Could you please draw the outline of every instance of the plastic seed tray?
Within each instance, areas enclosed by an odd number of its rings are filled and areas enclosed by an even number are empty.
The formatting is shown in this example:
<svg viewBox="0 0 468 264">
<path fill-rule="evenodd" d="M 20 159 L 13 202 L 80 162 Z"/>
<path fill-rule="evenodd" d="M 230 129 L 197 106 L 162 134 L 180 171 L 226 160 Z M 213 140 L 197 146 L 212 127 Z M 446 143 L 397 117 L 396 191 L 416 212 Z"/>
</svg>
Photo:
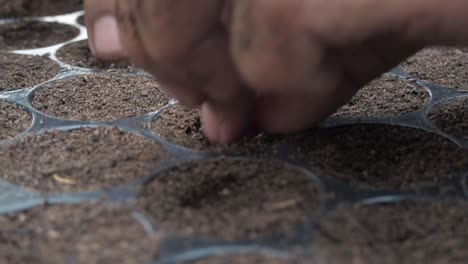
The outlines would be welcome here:
<svg viewBox="0 0 468 264">
<path fill-rule="evenodd" d="M 19 257 L 1 250 L 17 243 L 30 250 L 35 263 L 105 263 L 111 260 L 127 263 L 307 263 L 348 263 L 352 259 L 362 263 L 466 263 L 467 224 L 466 181 L 468 158 L 468 137 L 465 114 L 468 97 L 468 81 L 452 88 L 421 81 L 402 66 L 386 74 L 380 82 L 366 88 L 349 104 L 311 131 L 292 136 L 258 136 L 227 147 L 212 146 L 201 137 L 197 111 L 184 110 L 163 92 L 160 86 L 144 72 L 127 65 L 102 65 L 93 61 L 79 60 L 69 64 L 62 59 L 71 53 L 59 51 L 70 44 L 78 46 L 77 54 L 86 55 L 86 30 L 78 21 L 83 11 L 59 16 L 0 20 L 0 27 L 14 27 L 20 23 L 46 23 L 71 27 L 72 31 L 67 40 L 42 47 L 11 49 L 1 54 L 38 55 L 57 66 L 56 76 L 44 82 L 35 75 L 22 87 L 14 85 L 28 78 L 24 73 L 12 78 L 2 73 L 1 78 L 11 78 L 0 91 L 1 115 L 6 116 L 0 146 L 0 258 L 15 264 Z M 31 230 L 36 243 L 47 245 L 46 249 L 25 240 L 14 238 L 22 230 Z M 449 49 L 459 51 L 459 66 L 468 65 L 466 49 Z M 107 242 L 106 247 L 93 250 L 94 240 Z M 35 226 L 41 226 L 49 232 L 36 231 Z M 394 87 L 406 86 L 404 94 Z M 29 73 L 37 70 L 24 66 Z M 67 241 L 67 236 L 81 240 Z M 65 242 L 65 248 L 56 246 Z"/>
</svg>

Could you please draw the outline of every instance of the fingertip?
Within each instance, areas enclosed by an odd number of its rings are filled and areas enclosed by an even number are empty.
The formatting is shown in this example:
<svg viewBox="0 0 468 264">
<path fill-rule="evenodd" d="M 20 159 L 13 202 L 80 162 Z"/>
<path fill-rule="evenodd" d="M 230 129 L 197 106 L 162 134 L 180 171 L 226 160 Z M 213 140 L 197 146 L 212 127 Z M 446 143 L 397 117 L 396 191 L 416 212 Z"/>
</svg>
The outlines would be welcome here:
<svg viewBox="0 0 468 264">
<path fill-rule="evenodd" d="M 105 60 L 109 60 L 109 61 L 121 59 L 125 56 L 124 50 L 120 39 L 117 22 L 115 17 L 111 15 L 106 15 L 98 18 L 95 22 L 93 28 L 94 26 L 92 42 L 90 46 L 92 51 L 96 57 Z"/>
<path fill-rule="evenodd" d="M 201 110 L 201 118 L 203 130 L 207 138 L 212 142 L 222 144 L 227 144 L 232 142 L 242 137 L 245 130 L 246 131 L 247 125 L 246 127 L 247 122 L 244 117 L 240 116 L 235 113 L 221 110 L 214 107 L 209 103 L 203 103 Z"/>
</svg>

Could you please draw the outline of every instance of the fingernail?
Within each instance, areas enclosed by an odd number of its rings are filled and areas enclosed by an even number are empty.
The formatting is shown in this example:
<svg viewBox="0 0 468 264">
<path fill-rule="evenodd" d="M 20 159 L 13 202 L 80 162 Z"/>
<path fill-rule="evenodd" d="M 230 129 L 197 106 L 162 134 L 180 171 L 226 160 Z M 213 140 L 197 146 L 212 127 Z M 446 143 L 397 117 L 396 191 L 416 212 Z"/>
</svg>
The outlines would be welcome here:
<svg viewBox="0 0 468 264">
<path fill-rule="evenodd" d="M 118 30 L 117 22 L 114 16 L 103 16 L 97 20 L 94 26 L 94 51 L 96 56 L 109 59 L 121 57 L 123 53 L 123 49 L 121 43 Z"/>
</svg>

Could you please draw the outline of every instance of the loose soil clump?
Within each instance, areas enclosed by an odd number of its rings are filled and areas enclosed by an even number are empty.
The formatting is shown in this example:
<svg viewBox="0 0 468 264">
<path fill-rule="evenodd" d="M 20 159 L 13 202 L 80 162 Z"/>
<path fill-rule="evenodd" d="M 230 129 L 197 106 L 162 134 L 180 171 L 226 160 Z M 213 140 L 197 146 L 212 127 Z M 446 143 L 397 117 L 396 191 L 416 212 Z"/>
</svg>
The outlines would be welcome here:
<svg viewBox="0 0 468 264">
<path fill-rule="evenodd" d="M 139 222 L 131 216 L 131 210 L 113 205 L 82 204 L 77 206 L 63 206 L 41 207 L 28 211 L 0 216 L 0 263 L 21 263 L 54 264 L 70 263 L 85 264 L 100 264 L 123 263 L 136 264 L 149 263 L 156 252 L 158 242 L 156 237 L 147 233 Z"/>
<path fill-rule="evenodd" d="M 435 126 L 443 131 L 461 139 L 468 140 L 468 97 L 463 97 L 457 99 L 446 101 L 439 104 L 432 108 L 429 113 L 429 117 Z"/>
<path fill-rule="evenodd" d="M 151 77 L 110 73 L 106 74 L 98 74 L 84 75 L 49 83 L 38 89 L 35 93 L 32 104 L 37 110 L 52 116 L 65 119 L 80 120 L 87 120 L 110 121 L 137 116 L 158 110 L 170 101 L 170 97 L 164 93 L 158 83 Z"/>
<path fill-rule="evenodd" d="M 56 76 L 59 72 L 60 68 L 57 64 L 50 60 L 39 56 L 21 55 L 9 53 L 4 53 L 0 52 L 0 71 L 2 74 L 2 78 L 0 78 L 0 91 L 8 91 L 31 87 L 49 80 Z"/>
<path fill-rule="evenodd" d="M 350 118 L 372 118 L 398 116 L 406 114 L 423 108 L 430 98 L 429 94 L 424 88 L 420 87 L 415 84 L 396 76 L 385 74 L 383 77 L 372 82 L 357 93 L 348 104 L 339 109 L 335 116 Z"/>
<path fill-rule="evenodd" d="M 0 6 L 3 6 L 0 10 L 0 17 L 8 18 L 15 17 L 47 16 L 63 14 L 75 12 L 83 9 L 83 0 L 16 0 L 0 0 Z"/>
<path fill-rule="evenodd" d="M 438 264 L 449 263 L 465 263 L 468 258 L 466 247 L 468 240 L 468 233 L 466 227 L 468 223 L 468 206 L 467 202 L 447 201 L 407 201 L 394 204 L 366 205 L 351 207 L 342 207 L 323 219 L 320 226 L 314 242 L 314 253 L 316 257 L 315 263 L 348 263 L 350 259 L 358 259 L 361 264 L 379 263 L 388 264 L 401 263 L 405 264 L 422 263 L 434 263 Z"/>
<path fill-rule="evenodd" d="M 15 104 L 3 101 L 0 101 L 0 140 L 7 140 L 12 138 L 25 131 L 30 126 L 31 122 L 31 118 L 29 114 L 20 106 Z"/>
<path fill-rule="evenodd" d="M 115 128 L 100 128 L 96 129 L 87 128 L 71 131 L 58 131 L 50 132 L 40 135 L 30 135 L 7 147 L 0 153 L 0 177 L 21 186 L 36 189 L 47 193 L 56 192 L 79 191 L 91 191 L 115 187 L 152 174 L 164 157 L 164 150 L 152 140 L 134 134 L 123 132 Z"/>
<path fill-rule="evenodd" d="M 323 202 L 323 193 L 315 181 L 298 170 L 280 162 L 271 160 L 247 160 L 222 158 L 215 160 L 196 161 L 180 165 L 175 168 L 164 173 L 143 189 L 139 196 L 138 203 L 145 214 L 151 217 L 162 227 L 179 235 L 194 236 L 212 239 L 233 240 L 252 240 L 276 233 L 283 234 L 287 237 L 294 235 L 297 228 L 309 221 Z"/>
<path fill-rule="evenodd" d="M 78 29 L 71 26 L 58 23 L 54 23 L 35 21 L 22 21 L 16 23 L 0 25 L 0 50 L 16 50 L 40 48 L 62 43 L 77 36 L 79 32 Z"/>
<path fill-rule="evenodd" d="M 435 47 L 426 49 L 418 53 L 402 64 L 402 67 L 406 73 L 425 82 L 453 88 L 460 90 L 468 90 L 468 49 L 464 48 Z"/>
<path fill-rule="evenodd" d="M 393 188 L 400 189 L 417 188 L 425 186 L 432 186 L 454 178 L 468 165 L 468 153 L 448 140 L 435 134 L 412 128 L 384 125 L 358 125 L 313 131 L 307 142 L 301 143 L 301 151 L 306 162 L 317 175 L 354 187 L 358 187 L 378 189 Z"/>
<path fill-rule="evenodd" d="M 81 41 L 75 42 L 67 45 L 61 48 L 57 53 L 57 58 L 63 62 L 73 66 L 84 68 L 97 69 L 127 68 L 131 66 L 128 60 L 124 60 L 112 62 L 107 62 L 100 60 L 93 56 L 89 48 L 87 39 Z"/>
</svg>

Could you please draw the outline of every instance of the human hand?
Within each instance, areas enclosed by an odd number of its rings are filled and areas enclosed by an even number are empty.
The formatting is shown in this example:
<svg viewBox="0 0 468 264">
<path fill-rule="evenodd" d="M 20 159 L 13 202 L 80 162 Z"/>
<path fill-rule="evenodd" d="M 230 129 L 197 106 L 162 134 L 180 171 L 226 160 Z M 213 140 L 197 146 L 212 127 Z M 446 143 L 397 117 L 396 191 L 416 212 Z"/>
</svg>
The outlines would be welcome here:
<svg viewBox="0 0 468 264">
<path fill-rule="evenodd" d="M 349 100 L 360 87 L 396 65 L 402 60 L 426 45 L 441 42 L 459 42 L 443 14 L 454 13 L 452 19 L 467 24 L 466 18 L 455 5 L 467 5 L 461 0 L 457 0 L 448 6 L 439 0 L 391 1 L 362 0 L 342 1 L 310 0 L 275 1 L 269 0 L 239 0 L 235 1 L 207 0 L 194 1 L 182 0 L 146 0 L 135 1 L 117 0 L 115 15 L 120 28 L 121 47 L 113 46 L 106 52 L 119 50 L 116 54 L 123 54 L 123 50 L 140 66 L 156 76 L 169 93 L 186 106 L 202 105 L 202 121 L 205 133 L 213 141 L 228 142 L 240 136 L 251 127 L 273 133 L 289 133 L 306 129 L 330 114 Z M 112 14 L 112 0 L 100 1 L 88 0 L 87 17 L 97 17 L 98 11 L 88 11 L 94 5 L 89 2 L 98 2 Z M 95 53 L 100 56 L 99 48 L 94 44 Z M 440 6 L 447 7 L 441 12 Z M 115 22 L 109 23 L 114 28 Z"/>
</svg>

